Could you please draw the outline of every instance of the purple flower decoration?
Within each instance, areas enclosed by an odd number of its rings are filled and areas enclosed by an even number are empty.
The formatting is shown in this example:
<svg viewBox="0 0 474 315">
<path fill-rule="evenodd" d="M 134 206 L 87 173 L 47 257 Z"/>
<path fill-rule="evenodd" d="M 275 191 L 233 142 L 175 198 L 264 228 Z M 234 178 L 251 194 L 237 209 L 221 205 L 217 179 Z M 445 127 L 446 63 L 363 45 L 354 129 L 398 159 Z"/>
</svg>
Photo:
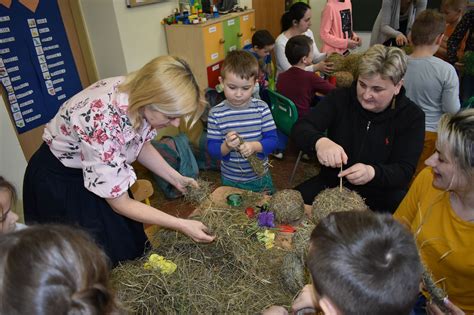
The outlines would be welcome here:
<svg viewBox="0 0 474 315">
<path fill-rule="evenodd" d="M 258 223 L 259 227 L 267 227 L 271 228 L 275 227 L 274 220 L 274 213 L 270 211 L 268 212 L 260 212 L 258 215 Z"/>
</svg>

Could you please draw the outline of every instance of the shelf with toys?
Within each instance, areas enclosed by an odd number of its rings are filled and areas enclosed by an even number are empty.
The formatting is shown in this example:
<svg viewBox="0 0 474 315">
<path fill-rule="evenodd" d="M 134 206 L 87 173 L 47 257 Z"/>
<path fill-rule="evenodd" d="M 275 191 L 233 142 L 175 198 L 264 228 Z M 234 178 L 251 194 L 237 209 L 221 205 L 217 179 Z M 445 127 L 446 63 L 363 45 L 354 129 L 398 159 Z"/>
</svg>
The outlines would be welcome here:
<svg viewBox="0 0 474 315">
<path fill-rule="evenodd" d="M 251 43 L 252 36 L 255 31 L 255 10 L 243 10 L 239 12 L 235 12 L 223 15 L 197 23 L 189 24 L 182 23 L 168 24 L 164 24 L 169 54 L 180 57 L 188 62 L 201 88 L 214 87 L 218 84 L 218 78 L 222 62 L 227 52 L 237 49 L 241 49 L 246 45 Z"/>
</svg>

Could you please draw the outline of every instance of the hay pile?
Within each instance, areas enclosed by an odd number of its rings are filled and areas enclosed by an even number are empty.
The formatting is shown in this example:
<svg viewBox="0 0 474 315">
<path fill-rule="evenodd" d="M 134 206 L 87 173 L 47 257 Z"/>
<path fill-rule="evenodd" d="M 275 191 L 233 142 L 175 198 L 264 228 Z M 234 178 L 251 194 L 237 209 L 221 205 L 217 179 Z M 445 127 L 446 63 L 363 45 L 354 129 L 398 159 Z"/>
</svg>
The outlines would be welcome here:
<svg viewBox="0 0 474 315">
<path fill-rule="evenodd" d="M 211 183 L 209 182 L 198 178 L 196 181 L 197 181 L 199 187 L 187 186 L 186 189 L 186 193 L 184 194 L 184 198 L 186 202 L 189 202 L 197 206 L 201 204 L 211 193 L 212 191 L 211 187 Z"/>
<path fill-rule="evenodd" d="M 285 287 L 287 289 L 292 293 L 296 295 L 304 286 L 305 284 L 309 283 L 309 278 L 305 271 L 305 264 L 303 258 L 299 255 L 295 253 L 288 253 L 283 259 L 281 266 L 281 277 Z"/>
<path fill-rule="evenodd" d="M 156 234 L 160 246 L 149 253 L 142 259 L 121 265 L 112 271 L 112 280 L 120 301 L 131 312 L 142 314 L 188 314 L 209 313 L 213 314 L 234 313 L 238 314 L 249 313 L 258 313 L 267 306 L 275 304 L 289 306 L 294 296 L 281 285 L 280 267 L 283 257 L 289 252 L 275 247 L 269 250 L 256 240 L 256 233 L 263 230 L 256 226 L 255 221 L 249 220 L 243 210 L 256 204 L 253 198 L 261 200 L 262 194 L 250 193 L 243 194 L 243 204 L 239 207 L 218 206 L 211 204 L 201 210 L 202 214 L 200 218 L 217 236 L 216 240 L 209 244 L 198 244 L 176 231 L 162 230 Z M 158 271 L 144 270 L 143 265 L 151 253 L 156 253 L 175 263 L 178 269 L 170 275 L 163 275 Z"/>
<path fill-rule="evenodd" d="M 334 63 L 334 69 L 332 75 L 336 76 L 336 86 L 341 87 L 350 86 L 354 80 L 358 77 L 358 70 L 360 61 L 363 55 L 362 53 L 353 53 L 345 57 L 337 53 L 333 53 L 328 57 L 326 61 Z"/>
<path fill-rule="evenodd" d="M 295 190 L 288 189 L 284 189 L 277 192 L 273 195 L 269 203 L 269 211 L 274 212 L 276 221 L 281 224 L 297 224 L 303 218 L 304 214 L 304 201 L 302 196 L 300 192 Z"/>
<path fill-rule="evenodd" d="M 316 225 L 308 220 L 307 220 L 300 225 L 297 230 L 294 234 L 292 240 L 292 242 L 295 252 L 299 255 L 305 259 L 308 251 L 309 243 L 312 231 L 313 231 L 316 226 Z"/>
<path fill-rule="evenodd" d="M 369 210 L 362 197 L 355 192 L 343 187 L 341 192 L 340 187 L 325 189 L 316 196 L 312 205 L 312 221 L 317 225 L 321 219 L 334 212 L 350 211 L 353 210 L 360 211 Z"/>
<path fill-rule="evenodd" d="M 254 153 L 247 157 L 246 158 L 251 166 L 253 170 L 257 175 L 261 177 L 261 176 L 265 175 L 265 168 L 264 161 L 258 158 L 256 153 L 254 151 Z M 239 136 L 240 145 L 241 145 L 245 142 L 242 137 Z"/>
<path fill-rule="evenodd" d="M 428 292 L 432 301 L 444 312 L 442 313 L 449 313 L 448 309 L 444 303 L 444 299 L 448 297 L 445 291 L 436 285 L 435 281 L 434 281 L 431 273 L 428 268 L 424 263 L 423 266 L 422 280 L 425 288 Z"/>
</svg>

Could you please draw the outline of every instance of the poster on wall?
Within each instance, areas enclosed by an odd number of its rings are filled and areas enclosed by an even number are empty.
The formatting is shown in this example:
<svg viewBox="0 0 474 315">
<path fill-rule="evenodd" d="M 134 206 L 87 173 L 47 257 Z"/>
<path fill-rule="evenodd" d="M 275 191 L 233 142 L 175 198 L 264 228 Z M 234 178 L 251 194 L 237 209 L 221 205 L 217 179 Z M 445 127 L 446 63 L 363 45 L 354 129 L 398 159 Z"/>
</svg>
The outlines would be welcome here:
<svg viewBox="0 0 474 315">
<path fill-rule="evenodd" d="M 49 0 L 0 0 L 0 80 L 8 95 L 9 107 L 19 134 L 37 127 L 49 121 L 56 113 L 62 103 L 82 89 L 79 77 L 68 41 L 57 2 Z"/>
</svg>

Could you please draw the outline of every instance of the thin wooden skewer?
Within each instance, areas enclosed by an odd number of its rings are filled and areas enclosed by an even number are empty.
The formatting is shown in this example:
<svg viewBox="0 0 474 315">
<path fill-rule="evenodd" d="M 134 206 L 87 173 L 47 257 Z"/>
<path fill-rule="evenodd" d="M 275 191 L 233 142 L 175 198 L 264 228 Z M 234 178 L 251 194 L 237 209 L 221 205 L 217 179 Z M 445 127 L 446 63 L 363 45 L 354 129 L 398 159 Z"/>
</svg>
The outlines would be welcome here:
<svg viewBox="0 0 474 315">
<path fill-rule="evenodd" d="M 341 194 L 342 192 L 342 177 L 340 177 L 340 182 L 339 187 Z M 343 168 L 342 164 L 341 163 L 340 172 L 342 172 Z"/>
</svg>

